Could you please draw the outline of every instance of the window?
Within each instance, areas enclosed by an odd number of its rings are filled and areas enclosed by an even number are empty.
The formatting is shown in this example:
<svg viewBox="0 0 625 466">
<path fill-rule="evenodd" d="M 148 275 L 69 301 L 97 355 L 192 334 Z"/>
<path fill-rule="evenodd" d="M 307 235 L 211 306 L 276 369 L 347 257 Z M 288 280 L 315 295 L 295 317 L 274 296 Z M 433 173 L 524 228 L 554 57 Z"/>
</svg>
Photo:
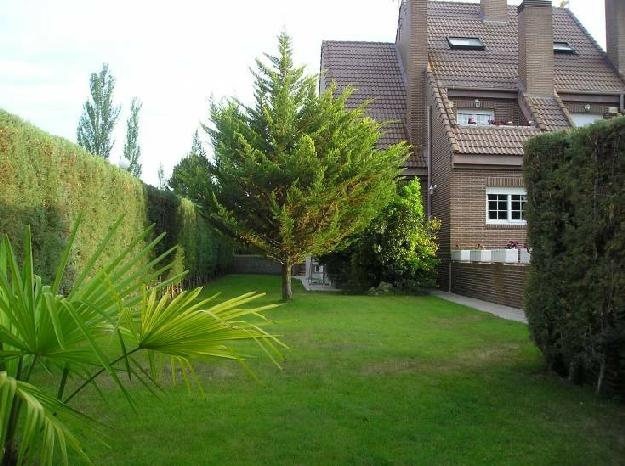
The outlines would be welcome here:
<svg viewBox="0 0 625 466">
<path fill-rule="evenodd" d="M 466 50 L 484 50 L 485 46 L 483 42 L 479 38 L 463 37 L 448 37 L 448 41 L 451 49 Z"/>
<path fill-rule="evenodd" d="M 487 213 L 486 224 L 517 224 L 522 225 L 526 224 L 526 214 L 527 192 L 522 188 L 488 188 L 486 193 L 487 203 L 486 209 Z"/>
<path fill-rule="evenodd" d="M 576 127 L 580 127 L 587 126 L 601 119 L 603 119 L 603 115 L 590 113 L 570 113 L 572 120 Z"/>
<path fill-rule="evenodd" d="M 457 123 L 460 125 L 474 125 L 485 126 L 490 125 L 492 121 L 496 118 L 493 110 L 477 109 L 458 109 L 457 114 Z"/>
<path fill-rule="evenodd" d="M 557 41 L 555 42 L 554 43 L 554 52 L 558 54 L 576 54 L 576 52 L 574 48 L 567 42 L 561 41 Z"/>
</svg>

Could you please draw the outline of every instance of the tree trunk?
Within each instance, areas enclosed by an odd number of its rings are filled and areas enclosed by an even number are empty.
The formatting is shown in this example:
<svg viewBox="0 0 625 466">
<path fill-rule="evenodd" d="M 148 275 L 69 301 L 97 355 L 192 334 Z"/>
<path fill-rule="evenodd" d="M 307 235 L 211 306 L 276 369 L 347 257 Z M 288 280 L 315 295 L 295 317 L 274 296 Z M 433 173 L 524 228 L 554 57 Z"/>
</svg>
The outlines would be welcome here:
<svg viewBox="0 0 625 466">
<path fill-rule="evenodd" d="M 282 298 L 284 301 L 288 301 L 292 299 L 291 275 L 291 271 L 292 265 L 291 267 L 290 260 L 282 264 Z"/>
</svg>

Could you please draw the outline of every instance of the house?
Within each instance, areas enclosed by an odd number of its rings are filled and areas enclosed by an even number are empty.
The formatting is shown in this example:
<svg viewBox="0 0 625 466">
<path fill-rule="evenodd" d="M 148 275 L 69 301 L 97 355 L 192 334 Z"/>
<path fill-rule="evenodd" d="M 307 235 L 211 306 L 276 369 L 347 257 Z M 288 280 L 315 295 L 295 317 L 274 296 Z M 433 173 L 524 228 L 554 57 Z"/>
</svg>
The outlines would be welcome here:
<svg viewBox="0 0 625 466">
<path fill-rule="evenodd" d="M 405 175 L 421 178 L 428 213 L 441 219 L 440 246 L 441 267 L 439 277 L 442 288 L 505 304 L 520 306 L 526 267 L 518 264 L 509 265 L 453 260 L 466 258 L 459 251 L 480 249 L 499 250 L 511 242 L 526 244 L 526 224 L 524 214 L 526 195 L 522 173 L 523 145 L 529 138 L 545 132 L 564 130 L 623 113 L 625 88 L 625 0 L 605 0 L 608 50 L 607 55 L 568 9 L 553 7 L 550 0 L 525 0 L 518 6 L 507 5 L 506 0 L 483 0 L 479 3 L 462 3 L 450 1 L 404 0 L 401 5 L 395 43 L 325 41 L 321 48 L 322 88 L 335 81 L 339 89 L 350 85 L 356 89 L 350 103 L 355 105 L 366 99 L 372 99 L 371 117 L 391 122 L 381 144 L 390 144 L 406 139 L 414 149 L 405 167 Z"/>
</svg>

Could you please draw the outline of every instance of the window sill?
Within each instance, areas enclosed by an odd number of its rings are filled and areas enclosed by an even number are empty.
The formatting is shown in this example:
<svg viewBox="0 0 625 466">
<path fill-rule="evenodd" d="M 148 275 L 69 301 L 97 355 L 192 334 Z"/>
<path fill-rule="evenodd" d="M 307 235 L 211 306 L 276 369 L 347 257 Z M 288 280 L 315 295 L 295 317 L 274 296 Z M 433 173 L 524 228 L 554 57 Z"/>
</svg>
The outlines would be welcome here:
<svg viewBox="0 0 625 466">
<path fill-rule="evenodd" d="M 523 230 L 527 229 L 527 224 L 516 224 L 512 223 L 508 224 L 490 224 L 486 223 L 486 229 L 495 230 Z"/>
</svg>

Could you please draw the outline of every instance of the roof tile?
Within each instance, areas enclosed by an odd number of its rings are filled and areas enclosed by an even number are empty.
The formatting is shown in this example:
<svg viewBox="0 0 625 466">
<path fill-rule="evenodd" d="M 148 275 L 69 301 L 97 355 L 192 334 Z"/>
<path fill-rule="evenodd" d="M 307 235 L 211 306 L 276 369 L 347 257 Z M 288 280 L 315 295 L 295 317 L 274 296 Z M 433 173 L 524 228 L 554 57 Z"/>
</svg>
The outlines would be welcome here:
<svg viewBox="0 0 625 466">
<path fill-rule="evenodd" d="M 408 140 L 405 124 L 406 106 L 406 92 L 398 55 L 394 43 L 334 41 L 324 41 L 322 48 L 323 65 L 325 72 L 322 78 L 326 86 L 335 81 L 339 92 L 352 85 L 354 91 L 348 102 L 348 106 L 355 107 L 370 99 L 368 112 L 372 118 L 385 123 L 384 133 L 380 139 L 380 147 L 383 148 L 399 142 Z M 424 168 L 426 162 L 420 153 L 418 156 L 412 155 L 406 163 L 406 168 Z"/>
<path fill-rule="evenodd" d="M 428 37 L 429 59 L 438 80 L 448 87 L 512 90 L 518 90 L 518 32 L 517 9 L 514 5 L 508 7 L 509 20 L 506 24 L 482 22 L 479 4 L 438 1 L 428 1 Z M 553 8 L 554 41 L 567 41 L 577 52 L 572 55 L 555 55 L 555 87 L 558 92 L 598 92 L 616 93 L 625 91 L 625 85 L 608 60 L 603 51 L 568 9 Z M 479 37 L 487 45 L 484 51 L 451 50 L 447 41 L 447 36 Z"/>
</svg>

